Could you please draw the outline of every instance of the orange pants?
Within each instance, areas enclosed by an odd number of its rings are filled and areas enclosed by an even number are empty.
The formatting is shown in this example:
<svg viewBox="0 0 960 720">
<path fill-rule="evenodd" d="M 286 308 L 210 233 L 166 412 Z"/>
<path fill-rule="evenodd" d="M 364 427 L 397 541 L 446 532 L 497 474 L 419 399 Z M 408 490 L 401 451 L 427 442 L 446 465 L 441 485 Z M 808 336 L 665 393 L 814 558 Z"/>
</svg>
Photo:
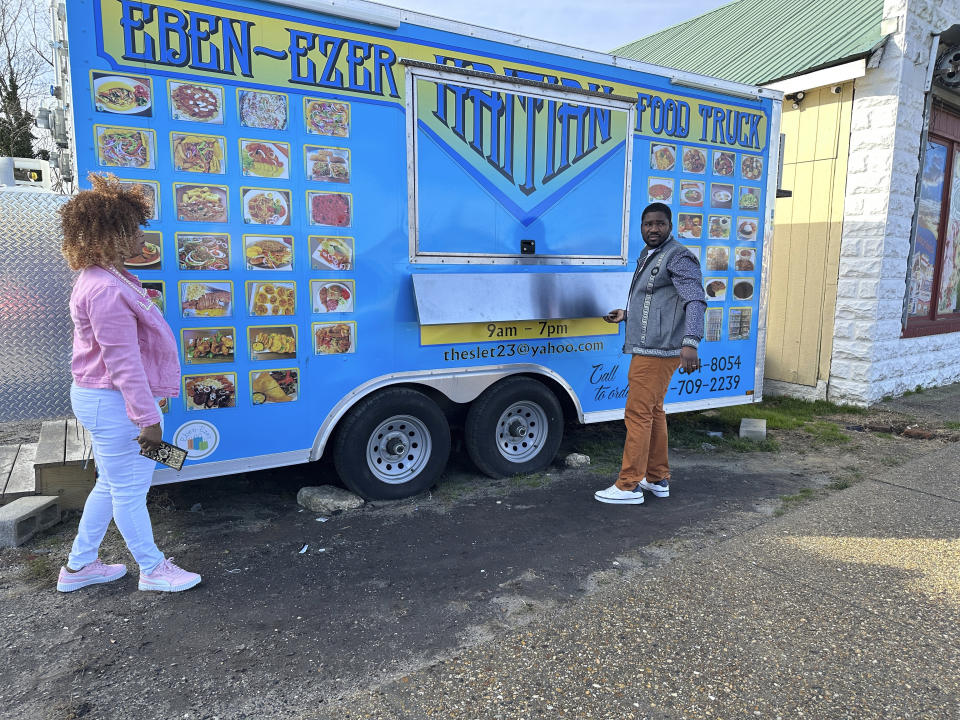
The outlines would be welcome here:
<svg viewBox="0 0 960 720">
<path fill-rule="evenodd" d="M 673 374 L 680 364 L 679 357 L 656 357 L 633 355 L 628 374 L 629 391 L 625 409 L 626 436 L 621 469 L 615 485 L 622 490 L 630 491 L 637 487 L 640 480 L 645 477 L 650 483 L 669 478 L 668 445 L 667 425 L 663 402 Z"/>
</svg>

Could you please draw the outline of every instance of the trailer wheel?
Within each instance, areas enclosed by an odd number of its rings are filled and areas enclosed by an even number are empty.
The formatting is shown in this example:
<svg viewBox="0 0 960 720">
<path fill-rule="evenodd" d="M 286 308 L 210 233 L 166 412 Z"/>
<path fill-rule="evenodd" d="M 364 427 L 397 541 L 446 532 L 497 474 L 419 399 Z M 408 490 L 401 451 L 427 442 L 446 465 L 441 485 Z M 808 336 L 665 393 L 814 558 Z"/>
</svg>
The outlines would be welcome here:
<svg viewBox="0 0 960 720">
<path fill-rule="evenodd" d="M 470 457 L 481 471 L 490 477 L 499 478 L 514 474 L 539 471 L 549 465 L 558 450 L 563 435 L 563 416 L 560 404 L 553 392 L 542 383 L 526 377 L 513 377 L 501 381 L 487 389 L 471 406 L 468 412 L 465 429 L 465 443 Z"/>
<path fill-rule="evenodd" d="M 333 458 L 339 476 L 348 488 L 366 499 L 397 499 L 421 493 L 436 483 L 445 467 L 450 453 L 450 431 L 446 417 L 437 404 L 421 392 L 406 388 L 389 388 L 362 400 L 351 409 L 338 428 L 333 449 Z"/>
</svg>

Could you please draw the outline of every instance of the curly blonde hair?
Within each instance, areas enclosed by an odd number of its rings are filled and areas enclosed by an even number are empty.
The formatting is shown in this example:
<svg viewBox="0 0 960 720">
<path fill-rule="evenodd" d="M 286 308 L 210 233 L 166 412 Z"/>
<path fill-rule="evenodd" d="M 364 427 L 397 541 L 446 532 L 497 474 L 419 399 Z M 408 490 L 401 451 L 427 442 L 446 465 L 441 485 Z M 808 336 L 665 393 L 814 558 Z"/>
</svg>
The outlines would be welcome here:
<svg viewBox="0 0 960 720">
<path fill-rule="evenodd" d="M 60 210 L 63 237 L 62 252 L 71 269 L 79 270 L 96 265 L 107 267 L 123 261 L 128 253 L 131 240 L 152 215 L 151 203 L 140 186 L 122 186 L 115 175 L 90 173 L 87 177 L 93 189 L 81 191 L 70 199 Z"/>
</svg>

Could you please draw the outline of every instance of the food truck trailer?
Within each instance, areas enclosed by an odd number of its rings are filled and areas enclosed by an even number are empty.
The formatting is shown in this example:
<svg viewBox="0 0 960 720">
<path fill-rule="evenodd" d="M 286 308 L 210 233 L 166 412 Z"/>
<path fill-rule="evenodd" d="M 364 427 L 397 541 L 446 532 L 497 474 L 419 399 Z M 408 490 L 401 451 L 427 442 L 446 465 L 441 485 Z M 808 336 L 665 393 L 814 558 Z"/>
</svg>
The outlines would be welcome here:
<svg viewBox="0 0 960 720">
<path fill-rule="evenodd" d="M 88 172 L 109 172 L 147 192 L 153 202 L 148 245 L 129 265 L 147 287 L 180 341 L 182 394 L 164 403 L 165 438 L 189 451 L 182 472 L 158 467 L 154 481 L 161 483 L 311 462 L 329 452 L 344 484 L 366 498 L 399 498 L 425 490 L 437 481 L 450 455 L 452 417 L 462 420 L 464 446 L 479 469 L 493 477 L 542 469 L 557 453 L 566 417 L 592 423 L 623 418 L 629 357 L 622 354 L 623 328 L 601 318 L 624 304 L 635 261 L 643 248 L 640 211 L 653 200 L 672 207 L 675 233 L 701 260 L 708 307 L 699 371 L 675 374 L 666 400 L 668 413 L 754 402 L 762 397 L 765 271 L 777 181 L 781 94 L 355 0 L 218 1 L 71 0 L 57 7 L 62 96 L 71 122 L 81 187 Z"/>
</svg>

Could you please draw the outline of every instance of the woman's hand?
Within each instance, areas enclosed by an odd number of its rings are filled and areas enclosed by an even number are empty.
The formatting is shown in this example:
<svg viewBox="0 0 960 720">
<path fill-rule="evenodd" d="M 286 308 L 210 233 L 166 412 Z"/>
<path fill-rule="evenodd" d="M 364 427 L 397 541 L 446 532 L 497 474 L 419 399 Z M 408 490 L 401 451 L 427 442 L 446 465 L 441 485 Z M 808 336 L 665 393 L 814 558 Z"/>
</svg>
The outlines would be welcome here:
<svg viewBox="0 0 960 720">
<path fill-rule="evenodd" d="M 162 439 L 162 431 L 160 423 L 158 423 L 141 429 L 139 436 L 136 439 L 142 450 L 148 451 L 153 450 L 159 447 Z"/>
<path fill-rule="evenodd" d="M 618 323 L 624 321 L 625 317 L 625 311 L 622 309 L 615 309 L 603 317 L 604 320 L 610 323 Z"/>
</svg>

